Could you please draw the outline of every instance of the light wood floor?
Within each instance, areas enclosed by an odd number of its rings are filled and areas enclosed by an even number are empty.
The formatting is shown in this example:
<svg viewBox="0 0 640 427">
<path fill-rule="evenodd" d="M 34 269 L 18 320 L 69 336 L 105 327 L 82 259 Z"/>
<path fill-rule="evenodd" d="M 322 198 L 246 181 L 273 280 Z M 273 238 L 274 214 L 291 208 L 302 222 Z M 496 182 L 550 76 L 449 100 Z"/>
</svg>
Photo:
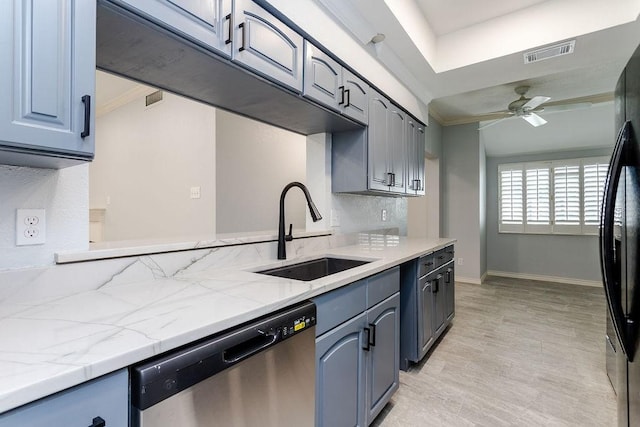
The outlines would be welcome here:
<svg viewBox="0 0 640 427">
<path fill-rule="evenodd" d="M 483 285 L 456 284 L 456 315 L 453 324 L 423 361 L 400 375 L 400 389 L 372 425 L 379 426 L 616 426 L 616 400 L 605 370 L 605 303 L 603 291 L 599 288 L 490 277 Z"/>
</svg>

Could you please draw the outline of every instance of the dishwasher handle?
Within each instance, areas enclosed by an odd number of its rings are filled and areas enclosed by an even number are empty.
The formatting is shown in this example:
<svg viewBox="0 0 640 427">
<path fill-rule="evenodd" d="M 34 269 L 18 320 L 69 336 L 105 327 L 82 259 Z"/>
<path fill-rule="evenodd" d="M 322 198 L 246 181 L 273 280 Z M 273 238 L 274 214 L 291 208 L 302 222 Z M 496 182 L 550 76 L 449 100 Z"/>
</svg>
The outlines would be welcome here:
<svg viewBox="0 0 640 427">
<path fill-rule="evenodd" d="M 222 359 L 225 364 L 234 364 L 277 343 L 281 337 L 281 328 L 276 329 L 278 330 L 267 332 L 260 330 L 257 331 L 260 335 L 254 337 L 228 348 L 223 350 L 222 355 Z"/>
</svg>

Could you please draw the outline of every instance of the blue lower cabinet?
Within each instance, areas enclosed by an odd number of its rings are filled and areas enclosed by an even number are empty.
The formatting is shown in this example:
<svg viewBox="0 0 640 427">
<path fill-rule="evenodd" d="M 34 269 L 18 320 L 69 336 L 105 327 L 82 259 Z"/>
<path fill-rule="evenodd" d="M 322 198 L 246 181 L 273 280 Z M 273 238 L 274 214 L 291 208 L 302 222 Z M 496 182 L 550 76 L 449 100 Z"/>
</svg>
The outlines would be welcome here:
<svg viewBox="0 0 640 427">
<path fill-rule="evenodd" d="M 400 318 L 399 313 L 400 297 L 397 293 L 367 311 L 368 325 L 371 331 L 370 350 L 365 354 L 366 364 L 366 388 L 367 424 L 370 424 L 381 411 L 399 386 L 399 331 Z"/>
<path fill-rule="evenodd" d="M 316 341 L 316 427 L 352 426 L 368 426 L 388 402 L 399 385 L 399 310 L 400 302 L 398 269 L 394 268 L 343 287 L 314 299 L 318 310 L 318 325 L 335 323 L 336 317 L 344 320 L 330 329 L 318 328 Z M 323 314 L 331 319 L 322 319 Z M 363 303 L 365 294 L 367 305 Z"/>
<path fill-rule="evenodd" d="M 122 427 L 128 425 L 128 371 L 124 369 L 69 389 L 28 404 L 0 415 L 0 426 L 5 427 L 50 427 L 54 426 L 75 427 Z"/>
<path fill-rule="evenodd" d="M 365 426 L 364 398 L 365 394 L 364 373 L 364 354 L 362 349 L 365 344 L 366 337 L 364 333 L 367 318 L 365 312 L 346 322 L 323 335 L 316 340 L 316 426 Z"/>
</svg>

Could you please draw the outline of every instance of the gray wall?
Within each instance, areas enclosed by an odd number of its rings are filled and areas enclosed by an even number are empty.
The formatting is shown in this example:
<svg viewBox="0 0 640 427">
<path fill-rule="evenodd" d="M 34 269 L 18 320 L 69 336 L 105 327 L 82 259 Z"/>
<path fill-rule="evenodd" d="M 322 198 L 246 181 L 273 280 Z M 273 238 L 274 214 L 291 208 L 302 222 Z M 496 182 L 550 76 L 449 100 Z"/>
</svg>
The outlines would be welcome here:
<svg viewBox="0 0 640 427">
<path fill-rule="evenodd" d="M 498 233 L 498 183 L 497 170 L 499 164 L 504 163 L 565 159 L 596 156 L 610 156 L 611 149 L 600 149 L 596 150 L 575 151 L 508 157 L 487 157 L 487 267 L 489 272 L 493 271 L 593 281 L 599 281 L 598 236 L 548 235 L 540 235 L 505 233 Z"/>
<path fill-rule="evenodd" d="M 425 153 L 426 157 L 433 159 L 441 156 L 442 148 L 442 137 L 443 127 L 436 120 L 429 116 L 429 124 L 427 127 L 425 132 L 426 136 Z"/>
<path fill-rule="evenodd" d="M 487 177 L 486 170 L 486 156 L 484 143 L 480 139 L 479 146 L 479 216 L 480 238 L 480 272 L 481 276 L 484 275 L 487 270 L 487 214 L 486 181 Z"/>
<path fill-rule="evenodd" d="M 295 181 L 306 182 L 306 137 L 222 110 L 217 110 L 216 119 L 216 233 L 227 233 L 278 230 L 279 200 L 282 189 L 290 182 Z M 285 221 L 296 229 L 305 229 L 305 211 L 307 207 L 302 191 L 295 188 L 287 192 Z"/>
<path fill-rule="evenodd" d="M 441 173 L 441 236 L 459 239 L 456 245 L 456 256 L 458 260 L 463 259 L 463 264 L 457 263 L 456 268 L 456 275 L 466 281 L 479 282 L 484 272 L 482 264 L 483 252 L 487 249 L 483 246 L 482 231 L 484 227 L 481 223 L 483 217 L 481 206 L 486 202 L 481 198 L 485 195 L 481 189 L 483 170 L 481 166 L 484 161 L 484 150 L 480 143 L 477 123 L 446 127 L 442 131 L 442 159 L 440 167 Z"/>
</svg>

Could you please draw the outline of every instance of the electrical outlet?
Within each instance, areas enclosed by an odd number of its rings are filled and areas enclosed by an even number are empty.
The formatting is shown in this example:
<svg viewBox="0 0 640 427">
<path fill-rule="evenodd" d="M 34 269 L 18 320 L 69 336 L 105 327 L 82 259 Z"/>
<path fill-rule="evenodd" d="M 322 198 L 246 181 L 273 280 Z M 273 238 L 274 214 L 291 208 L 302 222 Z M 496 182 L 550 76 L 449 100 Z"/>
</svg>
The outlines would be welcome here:
<svg viewBox="0 0 640 427">
<path fill-rule="evenodd" d="M 330 222 L 330 226 L 332 227 L 336 227 L 340 226 L 340 220 L 338 211 L 335 209 L 331 209 Z"/>
<path fill-rule="evenodd" d="M 381 214 L 381 220 L 384 221 L 382 222 L 387 221 L 387 211 L 386 209 L 382 209 Z"/>
<path fill-rule="evenodd" d="M 464 265 L 464 258 L 460 257 L 457 260 L 457 264 L 461 266 Z"/>
<path fill-rule="evenodd" d="M 16 246 L 44 244 L 46 241 L 46 226 L 45 209 L 17 209 L 16 218 Z"/>
</svg>

